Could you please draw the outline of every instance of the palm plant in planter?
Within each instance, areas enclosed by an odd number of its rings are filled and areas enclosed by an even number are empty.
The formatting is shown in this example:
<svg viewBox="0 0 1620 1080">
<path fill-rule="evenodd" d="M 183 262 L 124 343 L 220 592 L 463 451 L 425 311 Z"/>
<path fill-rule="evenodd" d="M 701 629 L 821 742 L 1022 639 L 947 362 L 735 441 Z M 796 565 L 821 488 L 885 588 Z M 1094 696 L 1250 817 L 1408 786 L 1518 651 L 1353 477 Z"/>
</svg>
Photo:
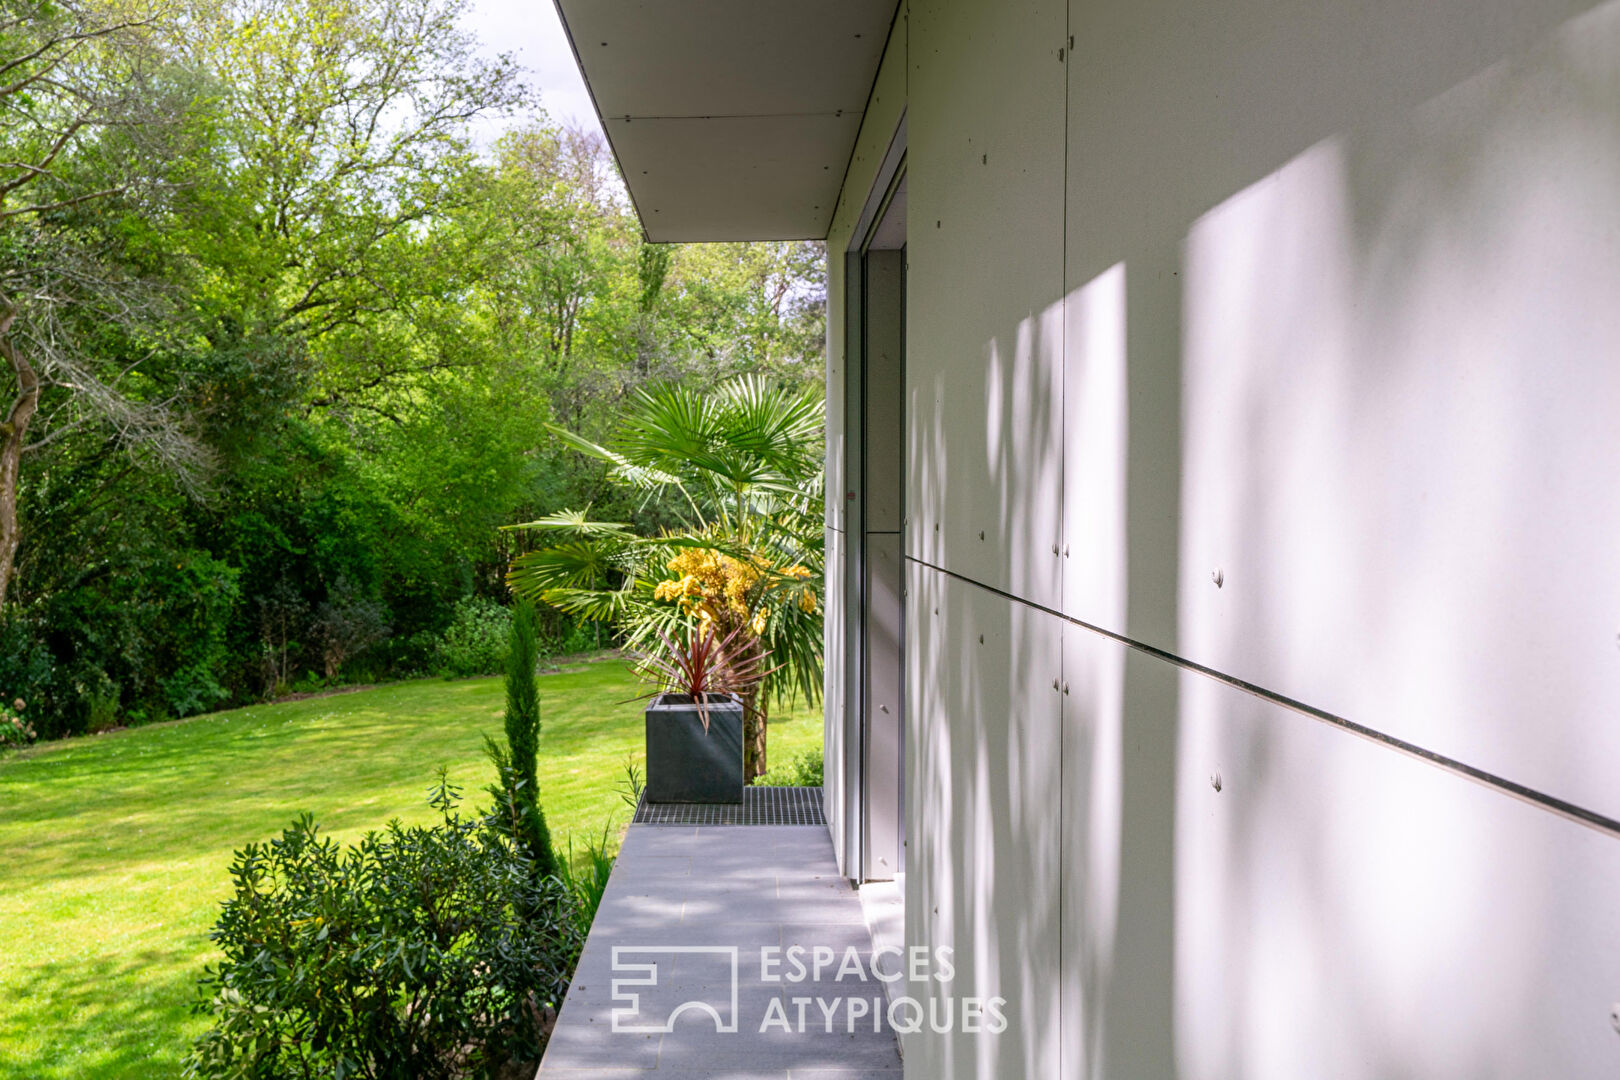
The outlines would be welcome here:
<svg viewBox="0 0 1620 1080">
<path fill-rule="evenodd" d="M 797 699 L 817 703 L 822 683 L 823 476 L 823 414 L 819 393 L 777 391 L 755 376 L 703 387 L 668 385 L 635 391 L 615 436 L 604 446 L 553 427 L 566 445 L 609 464 L 609 478 L 679 516 L 678 528 L 643 536 L 625 524 L 594 520 L 587 511 L 567 510 L 508 528 L 522 549 L 511 564 L 507 581 L 517 595 L 549 603 L 579 618 L 611 622 L 631 651 L 654 649 L 662 633 L 689 641 L 711 623 L 720 639 L 753 646 L 775 658 L 775 667 L 740 695 L 744 705 L 745 775 L 751 778 L 765 771 L 768 706 Z"/>
<path fill-rule="evenodd" d="M 636 672 L 656 685 L 645 713 L 647 774 L 645 794 L 649 802 L 741 803 L 744 784 L 743 701 L 769 672 L 763 668 L 764 655 L 752 638 L 739 638 L 743 628 L 734 629 L 722 640 L 713 621 L 706 621 L 680 638 L 658 630 L 662 650 L 642 656 Z"/>
</svg>

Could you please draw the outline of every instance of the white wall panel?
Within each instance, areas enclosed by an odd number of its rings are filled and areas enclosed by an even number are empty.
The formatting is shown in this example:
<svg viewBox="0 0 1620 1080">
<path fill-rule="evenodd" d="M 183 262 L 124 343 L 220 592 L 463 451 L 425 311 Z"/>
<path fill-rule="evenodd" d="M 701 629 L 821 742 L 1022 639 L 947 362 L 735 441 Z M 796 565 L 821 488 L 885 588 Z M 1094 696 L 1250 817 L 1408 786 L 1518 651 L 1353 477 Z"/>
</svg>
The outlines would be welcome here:
<svg viewBox="0 0 1620 1080">
<path fill-rule="evenodd" d="M 1582 0 L 1389 0 L 1373 5 L 1293 5 L 1267 0 L 1189 4 L 1165 0 L 1075 1 L 1070 96 L 1064 455 L 1067 612 L 1605 814 L 1620 818 L 1620 543 L 1620 422 L 1620 89 L 1620 5 Z M 1124 354 L 1124 392 L 1097 381 Z M 1110 416 L 1095 390 L 1122 402 Z"/>
<path fill-rule="evenodd" d="M 909 554 L 1605 813 L 1620 817 L 1620 482 L 1620 77 L 1620 1 L 1382 0 L 1370 5 L 1302 5 L 1273 0 L 1074 0 L 1069 13 L 964 0 L 914 5 L 910 41 Z M 915 564 L 909 568 L 909 942 L 974 947 L 969 984 L 1063 988 L 1023 999 L 1022 1042 L 942 1035 L 907 1042 L 907 1066 L 915 1075 L 1216 1078 L 1612 1076 L 1620 1066 L 1609 1010 L 1620 997 L 1617 841 L 1467 780 Z M 1054 841 L 1025 796 L 1055 782 L 1061 789 Z M 1061 44 L 1075 33 L 1067 101 L 1067 191 L 1063 177 Z M 1068 694 L 1042 703 L 1056 640 Z"/>
<path fill-rule="evenodd" d="M 1125 625 L 1127 589 L 1127 410 L 1128 364 L 1125 266 L 1118 264 L 1069 293 L 1064 310 L 1066 330 L 1063 363 L 1063 588 L 1060 608 L 1067 614 L 1116 631 Z"/>
<path fill-rule="evenodd" d="M 1199 661 L 1573 802 L 1620 818 L 1620 477 L 1620 5 L 1572 22 L 1549 42 L 1372 131 L 1327 140 L 1215 209 L 1191 229 L 1187 245 L 1182 651 Z"/>
<path fill-rule="evenodd" d="M 1182 1080 L 1386 1080 L 1392 1076 L 1452 1080 L 1539 1077 L 1600 1080 L 1620 1073 L 1620 1040 L 1610 1019 L 1611 1004 L 1620 1000 L 1620 928 L 1613 899 L 1620 894 L 1620 845 L 1614 838 L 1201 676 L 1181 676 L 1175 836 L 1176 1050 Z"/>
<path fill-rule="evenodd" d="M 1545 1077 L 1609 1077 L 1620 1067 L 1620 1045 L 1609 1012 L 1620 996 L 1620 927 L 1611 914 L 1620 879 L 1620 842 L 1434 766 L 1071 625 L 1064 638 L 1062 970 L 1062 1070 L 1066 1078 L 1135 1077 L 1229 1080 Z"/>
<path fill-rule="evenodd" d="M 1059 592 L 1061 558 L 1052 551 L 1059 544 L 1061 387 L 1064 62 L 1066 12 L 1059 3 L 1039 2 L 1010 5 L 919 2 L 910 7 L 910 101 L 908 116 L 909 321 L 908 326 L 908 553 L 1008 592 L 1051 601 Z"/>
<path fill-rule="evenodd" d="M 1060 691 L 1053 685 L 1060 675 L 1063 623 L 1056 618 L 913 563 L 908 580 L 908 748 L 906 942 L 954 948 L 956 976 L 949 984 L 912 985 L 908 992 L 922 1000 L 1005 997 L 1008 1028 L 1002 1035 L 964 1033 L 959 1025 L 950 1033 L 909 1038 L 904 1042 L 908 1075 L 933 1078 L 1056 1077 L 1058 1073 L 1058 957 L 1060 850 Z"/>
</svg>

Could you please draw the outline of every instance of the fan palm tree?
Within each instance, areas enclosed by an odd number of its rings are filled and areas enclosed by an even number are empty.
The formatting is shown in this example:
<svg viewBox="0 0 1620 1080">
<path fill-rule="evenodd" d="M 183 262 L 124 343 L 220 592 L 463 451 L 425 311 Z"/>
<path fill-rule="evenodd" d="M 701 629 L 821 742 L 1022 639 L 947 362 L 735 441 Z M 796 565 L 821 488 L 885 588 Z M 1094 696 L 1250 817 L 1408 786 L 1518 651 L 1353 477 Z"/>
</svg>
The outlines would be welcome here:
<svg viewBox="0 0 1620 1080">
<path fill-rule="evenodd" d="M 617 626 L 630 649 L 647 648 L 662 634 L 689 635 L 709 623 L 723 636 L 737 629 L 771 657 L 771 669 L 759 686 L 744 696 L 745 775 L 751 779 L 766 768 L 766 724 L 770 700 L 819 700 L 822 678 L 822 627 L 818 596 L 824 574 L 822 454 L 824 419 L 820 395 L 773 390 L 759 377 L 742 377 L 702 391 L 673 383 L 637 391 L 608 447 L 554 427 L 553 431 L 574 449 L 608 463 L 612 480 L 675 508 L 681 527 L 653 536 L 640 536 L 627 524 L 593 520 L 588 511 L 569 510 L 508 528 L 532 535 L 536 546 L 513 559 L 507 581 L 518 596 L 544 601 L 577 616 Z"/>
</svg>

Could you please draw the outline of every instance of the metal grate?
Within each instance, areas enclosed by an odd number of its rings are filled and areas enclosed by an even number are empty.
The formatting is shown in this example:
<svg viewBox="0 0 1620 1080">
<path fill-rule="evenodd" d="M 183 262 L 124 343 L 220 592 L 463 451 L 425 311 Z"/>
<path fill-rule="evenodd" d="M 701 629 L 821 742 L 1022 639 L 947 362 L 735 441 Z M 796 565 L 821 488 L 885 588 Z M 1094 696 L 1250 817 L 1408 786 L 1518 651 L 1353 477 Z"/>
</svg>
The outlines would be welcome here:
<svg viewBox="0 0 1620 1080">
<path fill-rule="evenodd" d="M 636 824 L 701 825 L 825 825 L 821 789 L 816 787 L 762 787 L 750 786 L 745 788 L 742 804 L 707 804 L 649 803 L 644 795 L 633 820 Z"/>
</svg>

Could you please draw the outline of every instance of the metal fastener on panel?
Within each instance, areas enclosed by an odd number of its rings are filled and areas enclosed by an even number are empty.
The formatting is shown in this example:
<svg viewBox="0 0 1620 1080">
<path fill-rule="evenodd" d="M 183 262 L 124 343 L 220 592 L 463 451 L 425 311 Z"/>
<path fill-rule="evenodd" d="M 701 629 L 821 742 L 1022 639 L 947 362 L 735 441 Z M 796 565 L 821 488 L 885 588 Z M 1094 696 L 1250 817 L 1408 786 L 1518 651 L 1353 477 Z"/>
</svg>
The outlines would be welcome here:
<svg viewBox="0 0 1620 1080">
<path fill-rule="evenodd" d="M 1060 551 L 1059 545 L 1053 543 L 1051 550 L 1054 556 L 1058 555 Z"/>
<path fill-rule="evenodd" d="M 1611 1011 L 1610 1015 L 1611 1023 L 1617 1033 L 1620 1033 L 1620 1003 L 1616 1003 L 1611 1006 Z"/>
<path fill-rule="evenodd" d="M 1218 569 L 1212 573 L 1211 577 L 1213 582 L 1217 588 L 1221 588 L 1224 583 L 1224 574 L 1222 570 Z"/>
<path fill-rule="evenodd" d="M 1222 778 L 1220 773 L 1216 772 L 1210 779 L 1212 788 L 1218 793 L 1222 790 Z"/>
<path fill-rule="evenodd" d="M 1062 686 L 1062 693 L 1066 696 L 1070 694 L 1070 687 L 1068 683 L 1064 682 Z"/>
<path fill-rule="evenodd" d="M 1052 689 L 1057 692 L 1060 688 L 1060 680 L 1055 678 L 1052 683 Z"/>
</svg>

